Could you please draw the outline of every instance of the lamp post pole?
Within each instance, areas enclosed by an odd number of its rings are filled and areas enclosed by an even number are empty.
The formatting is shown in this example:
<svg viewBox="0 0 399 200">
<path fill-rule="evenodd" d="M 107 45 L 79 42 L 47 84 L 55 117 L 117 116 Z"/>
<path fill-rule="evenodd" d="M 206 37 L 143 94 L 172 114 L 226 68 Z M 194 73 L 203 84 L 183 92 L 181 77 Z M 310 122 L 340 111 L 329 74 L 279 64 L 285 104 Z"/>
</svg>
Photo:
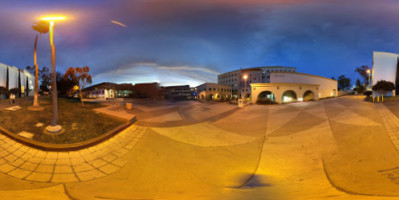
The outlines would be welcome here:
<svg viewBox="0 0 399 200">
<path fill-rule="evenodd" d="M 246 102 L 246 91 L 247 93 L 246 85 L 246 81 L 248 77 L 249 76 L 245 74 L 243 77 L 244 79 L 244 86 L 245 84 L 244 89 L 245 87 L 244 92 L 244 102 Z"/>
<path fill-rule="evenodd" d="M 56 73 L 56 63 L 54 39 L 54 22 L 50 20 L 49 34 L 51 50 L 51 56 L 52 76 L 52 97 L 53 113 L 53 117 L 50 125 L 54 127 L 57 126 L 58 115 L 58 111 L 57 92 Z"/>
<path fill-rule="evenodd" d="M 51 57 L 52 77 L 52 87 L 51 85 L 52 93 L 52 97 L 53 115 L 50 126 L 46 126 L 46 130 L 51 133 L 57 133 L 61 131 L 62 130 L 61 126 L 57 124 L 58 116 L 58 106 L 57 93 L 56 72 L 56 53 L 54 41 L 54 21 L 57 20 L 65 20 L 65 17 L 47 17 L 41 19 L 44 20 L 49 21 L 49 41 L 51 49 Z"/>
</svg>

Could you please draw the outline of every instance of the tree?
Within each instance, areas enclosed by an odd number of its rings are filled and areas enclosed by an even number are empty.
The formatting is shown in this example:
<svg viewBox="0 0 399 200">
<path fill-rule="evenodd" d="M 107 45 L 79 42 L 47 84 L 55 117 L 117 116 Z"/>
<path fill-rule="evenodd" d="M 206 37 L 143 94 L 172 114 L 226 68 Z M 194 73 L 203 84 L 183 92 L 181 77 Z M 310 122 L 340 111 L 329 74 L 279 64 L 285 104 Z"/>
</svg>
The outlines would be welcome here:
<svg viewBox="0 0 399 200">
<path fill-rule="evenodd" d="M 366 72 L 369 70 L 372 70 L 366 65 L 362 65 L 364 66 L 357 67 L 355 70 L 355 72 L 359 73 L 359 74 L 364 80 L 365 85 L 368 85 L 369 83 L 369 76 L 372 76 Z"/>
<path fill-rule="evenodd" d="M 372 90 L 378 92 L 380 94 L 385 95 L 390 92 L 394 90 L 395 90 L 395 86 L 394 83 L 388 81 L 382 80 L 378 81 L 372 88 Z"/>
<path fill-rule="evenodd" d="M 90 70 L 88 66 L 86 66 L 82 68 L 78 67 L 74 68 L 72 67 L 68 68 L 68 69 L 64 75 L 64 79 L 68 79 L 74 82 L 76 81 L 78 84 L 78 88 L 82 105 L 83 107 L 84 105 L 83 100 L 82 89 L 88 84 L 92 83 L 92 78 L 90 74 L 89 73 Z"/>
<path fill-rule="evenodd" d="M 43 20 L 34 24 L 37 24 L 33 26 L 32 25 L 32 29 L 37 32 L 38 32 L 36 35 L 34 45 L 34 69 L 32 68 L 35 74 L 35 84 L 34 99 L 33 106 L 38 107 L 39 107 L 38 96 L 39 86 L 38 81 L 39 83 L 39 71 L 37 61 L 37 47 L 38 33 L 43 34 L 47 33 L 49 30 L 49 25 L 47 21 L 43 21 Z"/>
<path fill-rule="evenodd" d="M 47 91 L 48 91 L 51 84 L 52 79 L 51 78 L 51 74 L 49 68 L 47 68 L 48 67 L 45 67 L 45 66 L 38 70 L 41 81 L 41 88 L 47 88 L 46 92 Z"/>
<path fill-rule="evenodd" d="M 357 79 L 356 84 L 356 88 L 355 89 L 359 95 L 360 94 L 363 93 L 363 92 L 365 89 L 364 85 L 362 85 L 359 79 Z"/>
<path fill-rule="evenodd" d="M 337 80 L 333 77 L 331 77 L 332 80 Z"/>
<path fill-rule="evenodd" d="M 350 78 L 348 78 L 343 75 L 342 75 L 338 77 L 338 88 L 339 90 L 343 90 L 349 88 L 351 83 L 351 82 Z"/>
</svg>

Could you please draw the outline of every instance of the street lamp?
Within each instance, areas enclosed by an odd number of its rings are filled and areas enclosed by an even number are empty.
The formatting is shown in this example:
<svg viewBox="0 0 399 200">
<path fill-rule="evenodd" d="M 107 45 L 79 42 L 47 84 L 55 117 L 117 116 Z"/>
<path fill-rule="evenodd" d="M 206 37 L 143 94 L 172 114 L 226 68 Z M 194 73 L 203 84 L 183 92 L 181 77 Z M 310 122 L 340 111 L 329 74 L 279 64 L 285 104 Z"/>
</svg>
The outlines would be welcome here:
<svg viewBox="0 0 399 200">
<path fill-rule="evenodd" d="M 51 125 L 46 127 L 46 130 L 51 133 L 57 133 L 61 131 L 62 127 L 59 125 L 57 125 L 58 115 L 57 94 L 56 73 L 56 60 L 55 53 L 56 55 L 55 49 L 53 31 L 54 33 L 54 21 L 66 20 L 65 19 L 67 18 L 64 16 L 47 16 L 49 17 L 45 17 L 41 18 L 41 20 L 50 22 L 49 23 L 49 39 L 51 50 L 51 56 L 52 76 L 52 97 L 53 113 L 53 117 L 51 123 Z"/>
<path fill-rule="evenodd" d="M 366 71 L 368 75 L 369 81 L 369 86 L 371 83 L 371 77 L 370 73 L 371 75 L 371 71 L 372 70 L 368 69 Z"/>
<path fill-rule="evenodd" d="M 245 88 L 244 93 L 244 103 L 246 100 L 246 81 L 248 77 L 248 75 L 246 74 L 243 76 Z"/>
</svg>

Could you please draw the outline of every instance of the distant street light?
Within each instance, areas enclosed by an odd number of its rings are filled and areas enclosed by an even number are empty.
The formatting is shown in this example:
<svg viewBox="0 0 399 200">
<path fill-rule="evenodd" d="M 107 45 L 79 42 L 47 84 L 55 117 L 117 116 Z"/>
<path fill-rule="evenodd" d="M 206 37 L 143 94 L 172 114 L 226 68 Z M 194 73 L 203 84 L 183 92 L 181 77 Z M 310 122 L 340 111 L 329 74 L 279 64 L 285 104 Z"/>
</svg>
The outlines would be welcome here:
<svg viewBox="0 0 399 200">
<path fill-rule="evenodd" d="M 46 127 L 47 132 L 56 133 L 61 132 L 62 128 L 60 125 L 57 125 L 58 115 L 57 94 L 56 73 L 56 55 L 54 41 L 53 37 L 54 29 L 54 21 L 64 20 L 67 18 L 64 16 L 51 16 L 47 17 L 44 17 L 40 20 L 49 21 L 49 40 L 51 48 L 51 56 L 52 76 L 52 97 L 53 113 L 53 117 L 51 123 L 51 125 Z"/>
<path fill-rule="evenodd" d="M 248 77 L 248 75 L 246 74 L 243 76 L 245 88 L 244 91 L 244 103 L 246 100 L 246 81 Z"/>
</svg>

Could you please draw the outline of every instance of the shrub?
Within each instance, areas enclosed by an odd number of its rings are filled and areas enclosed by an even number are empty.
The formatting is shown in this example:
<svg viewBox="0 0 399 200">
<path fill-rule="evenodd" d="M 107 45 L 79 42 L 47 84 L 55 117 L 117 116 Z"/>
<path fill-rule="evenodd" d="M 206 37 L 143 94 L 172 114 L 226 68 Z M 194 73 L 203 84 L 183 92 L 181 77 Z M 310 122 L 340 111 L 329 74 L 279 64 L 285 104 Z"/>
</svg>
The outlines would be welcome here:
<svg viewBox="0 0 399 200">
<path fill-rule="evenodd" d="M 364 91 L 363 94 L 367 96 L 368 99 L 372 94 L 372 91 L 368 90 L 366 91 Z"/>
<path fill-rule="evenodd" d="M 395 87 L 394 83 L 388 81 L 382 80 L 380 81 L 378 81 L 372 88 L 373 91 L 377 91 L 379 93 L 384 95 L 385 94 L 386 94 L 395 89 Z"/>
<path fill-rule="evenodd" d="M 257 104 L 277 104 L 277 103 L 269 99 L 258 99 L 257 102 Z"/>
</svg>

